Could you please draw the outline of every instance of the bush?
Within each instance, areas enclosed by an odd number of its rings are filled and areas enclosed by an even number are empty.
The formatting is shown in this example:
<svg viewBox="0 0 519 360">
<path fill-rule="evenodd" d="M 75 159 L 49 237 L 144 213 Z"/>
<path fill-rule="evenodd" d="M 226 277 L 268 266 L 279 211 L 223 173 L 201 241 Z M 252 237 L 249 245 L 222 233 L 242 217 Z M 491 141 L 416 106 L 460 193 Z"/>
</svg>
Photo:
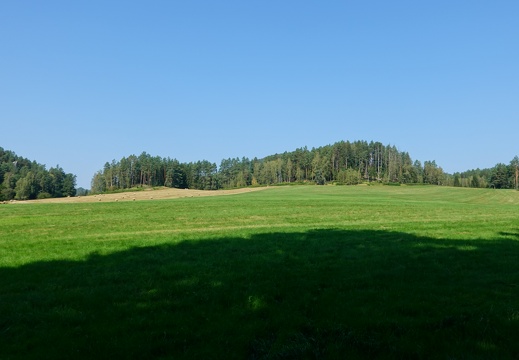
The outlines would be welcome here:
<svg viewBox="0 0 519 360">
<path fill-rule="evenodd" d="M 402 184 L 399 182 L 387 182 L 385 183 L 384 184 L 384 185 L 393 186 L 399 186 Z"/>
<path fill-rule="evenodd" d="M 361 176 L 358 171 L 350 168 L 350 169 L 345 170 L 341 170 L 338 174 L 337 179 L 339 184 L 340 183 L 347 185 L 356 185 L 361 183 L 362 181 Z"/>
<path fill-rule="evenodd" d="M 13 189 L 9 188 L 5 188 L 0 191 L 0 198 L 5 201 L 14 199 L 16 193 Z"/>
<path fill-rule="evenodd" d="M 37 195 L 37 199 L 47 199 L 52 197 L 52 195 L 50 193 L 46 192 L 41 192 Z"/>
</svg>

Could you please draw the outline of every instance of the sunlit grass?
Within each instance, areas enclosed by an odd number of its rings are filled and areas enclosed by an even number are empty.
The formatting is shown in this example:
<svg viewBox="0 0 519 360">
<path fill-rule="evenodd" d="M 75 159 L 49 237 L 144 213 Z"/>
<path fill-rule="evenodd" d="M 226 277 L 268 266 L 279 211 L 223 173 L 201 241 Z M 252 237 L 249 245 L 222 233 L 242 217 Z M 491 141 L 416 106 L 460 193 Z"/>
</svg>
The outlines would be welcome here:
<svg viewBox="0 0 519 360">
<path fill-rule="evenodd" d="M 119 203 L 0 205 L 0 359 L 72 358 L 257 358 L 519 358 L 519 192 L 435 187 L 387 187 L 381 186 L 335 187 L 302 186 L 279 188 L 233 196 Z"/>
</svg>

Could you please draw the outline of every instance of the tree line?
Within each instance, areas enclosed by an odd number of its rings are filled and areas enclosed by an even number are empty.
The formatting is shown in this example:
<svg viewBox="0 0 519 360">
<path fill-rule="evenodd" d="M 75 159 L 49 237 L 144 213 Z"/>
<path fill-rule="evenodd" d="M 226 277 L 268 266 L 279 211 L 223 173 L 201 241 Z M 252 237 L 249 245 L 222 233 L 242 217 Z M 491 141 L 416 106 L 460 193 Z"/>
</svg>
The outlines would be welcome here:
<svg viewBox="0 0 519 360">
<path fill-rule="evenodd" d="M 290 152 L 268 156 L 262 159 L 230 158 L 222 160 L 219 165 L 205 160 L 183 164 L 176 159 L 152 156 L 144 152 L 138 156 L 133 155 L 106 163 L 103 168 L 94 175 L 91 184 L 91 192 L 96 193 L 145 186 L 159 186 L 208 190 L 254 186 L 276 185 L 300 183 L 354 185 L 366 182 L 377 182 L 389 184 L 425 184 L 472 187 L 517 188 L 519 158 L 515 157 L 509 165 L 497 164 L 493 169 L 471 170 L 460 173 L 448 174 L 433 160 L 422 162 L 416 160 L 412 160 L 408 152 L 398 150 L 395 146 L 372 141 L 341 141 L 333 144 L 311 149 L 303 147 Z"/>
<path fill-rule="evenodd" d="M 38 199 L 58 197 L 75 196 L 76 192 L 76 176 L 65 172 L 59 165 L 48 170 L 42 165 L 34 161 L 18 156 L 14 152 L 0 148 L 0 201 Z"/>
<path fill-rule="evenodd" d="M 368 181 L 375 181 L 387 183 L 419 183 L 445 185 L 447 181 L 447 176 L 435 161 L 426 161 L 423 165 L 418 161 L 413 161 L 408 153 L 400 151 L 395 147 L 378 142 L 354 141 L 356 142 L 342 141 L 334 144 L 312 149 L 305 147 L 281 154 L 272 155 L 262 159 L 232 158 L 222 160 L 219 166 L 206 160 L 187 163 L 182 163 L 175 159 L 152 156 L 144 152 L 138 156 L 132 155 L 117 161 L 107 162 L 102 169 L 93 176 L 91 187 L 92 192 L 97 193 L 142 186 L 159 186 L 213 190 L 224 188 L 299 183 L 307 183 L 324 184 L 329 183 L 353 185 Z"/>
<path fill-rule="evenodd" d="M 477 169 L 454 173 L 451 177 L 453 186 L 468 187 L 474 187 L 504 189 L 514 189 L 519 190 L 519 157 L 515 156 L 509 163 L 508 165 L 501 163 L 496 164 L 493 168 L 483 169 Z"/>
</svg>

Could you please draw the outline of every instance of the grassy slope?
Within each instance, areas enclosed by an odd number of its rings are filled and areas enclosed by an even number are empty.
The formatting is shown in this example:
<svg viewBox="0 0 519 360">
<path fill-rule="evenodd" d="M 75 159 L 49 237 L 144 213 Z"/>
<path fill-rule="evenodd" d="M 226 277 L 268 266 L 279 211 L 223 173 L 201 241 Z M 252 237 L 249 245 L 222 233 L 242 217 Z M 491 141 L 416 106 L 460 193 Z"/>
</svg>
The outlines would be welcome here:
<svg viewBox="0 0 519 360">
<path fill-rule="evenodd" d="M 150 358 L 336 358 L 349 357 L 426 358 L 515 358 L 519 356 L 519 192 L 509 191 L 429 187 L 280 187 L 237 196 L 123 203 L 0 205 L 0 358 Z"/>
</svg>

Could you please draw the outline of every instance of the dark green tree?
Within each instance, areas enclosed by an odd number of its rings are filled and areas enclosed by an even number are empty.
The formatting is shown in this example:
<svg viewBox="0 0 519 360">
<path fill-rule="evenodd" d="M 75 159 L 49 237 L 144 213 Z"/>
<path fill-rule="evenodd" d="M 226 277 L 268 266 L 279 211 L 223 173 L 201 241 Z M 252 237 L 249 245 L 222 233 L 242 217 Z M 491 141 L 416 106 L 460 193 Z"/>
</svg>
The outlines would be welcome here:
<svg viewBox="0 0 519 360">
<path fill-rule="evenodd" d="M 490 176 L 490 181 L 491 187 L 498 189 L 507 188 L 508 186 L 508 169 L 506 165 L 502 163 L 499 163 L 493 168 L 491 178 Z"/>
<path fill-rule="evenodd" d="M 478 175 L 473 175 L 471 181 L 471 187 L 475 188 L 479 188 L 480 186 L 480 180 Z"/>
<path fill-rule="evenodd" d="M 460 187 L 462 186 L 460 180 L 460 175 L 459 173 L 455 173 L 454 177 L 454 181 L 453 186 L 456 187 Z"/>
</svg>

